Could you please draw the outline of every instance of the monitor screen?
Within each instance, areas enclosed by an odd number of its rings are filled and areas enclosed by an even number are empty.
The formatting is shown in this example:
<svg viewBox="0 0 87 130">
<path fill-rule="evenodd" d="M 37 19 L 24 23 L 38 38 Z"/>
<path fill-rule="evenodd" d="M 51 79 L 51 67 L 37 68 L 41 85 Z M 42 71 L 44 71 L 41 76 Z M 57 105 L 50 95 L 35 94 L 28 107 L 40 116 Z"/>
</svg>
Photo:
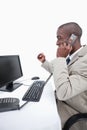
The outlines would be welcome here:
<svg viewBox="0 0 87 130">
<path fill-rule="evenodd" d="M 13 81 L 14 81 L 21 77 L 22 76 L 23 76 L 21 65 L 19 55 L 7 55 L 3 56 L 0 56 L 0 90 L 3 91 L 12 91 L 19 87 L 21 84 L 19 83 L 13 83 Z"/>
</svg>

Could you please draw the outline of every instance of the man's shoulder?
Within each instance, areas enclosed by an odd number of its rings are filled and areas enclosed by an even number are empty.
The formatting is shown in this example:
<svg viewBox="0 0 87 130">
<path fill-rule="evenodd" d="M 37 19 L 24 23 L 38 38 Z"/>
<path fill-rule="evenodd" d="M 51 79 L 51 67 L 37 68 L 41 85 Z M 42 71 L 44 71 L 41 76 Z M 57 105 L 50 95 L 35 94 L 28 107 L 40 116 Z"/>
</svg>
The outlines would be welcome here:
<svg viewBox="0 0 87 130">
<path fill-rule="evenodd" d="M 78 54 L 80 55 L 78 56 L 83 56 L 87 54 L 87 45 L 83 45 L 82 49 L 80 50 Z"/>
</svg>

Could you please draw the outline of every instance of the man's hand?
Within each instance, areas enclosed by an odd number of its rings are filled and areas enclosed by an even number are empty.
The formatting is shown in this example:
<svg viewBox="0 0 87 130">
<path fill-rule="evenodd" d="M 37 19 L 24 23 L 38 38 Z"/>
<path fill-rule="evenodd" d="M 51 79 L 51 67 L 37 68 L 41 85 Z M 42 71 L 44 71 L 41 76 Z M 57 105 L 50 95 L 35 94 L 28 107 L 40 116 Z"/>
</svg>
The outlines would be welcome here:
<svg viewBox="0 0 87 130">
<path fill-rule="evenodd" d="M 65 42 L 64 44 L 61 44 L 58 48 L 56 54 L 57 57 L 67 57 L 70 53 L 72 49 L 72 47 L 69 43 L 68 46 Z"/>
<path fill-rule="evenodd" d="M 45 55 L 42 53 L 40 53 L 37 57 L 38 60 L 43 63 L 46 61 Z"/>
</svg>

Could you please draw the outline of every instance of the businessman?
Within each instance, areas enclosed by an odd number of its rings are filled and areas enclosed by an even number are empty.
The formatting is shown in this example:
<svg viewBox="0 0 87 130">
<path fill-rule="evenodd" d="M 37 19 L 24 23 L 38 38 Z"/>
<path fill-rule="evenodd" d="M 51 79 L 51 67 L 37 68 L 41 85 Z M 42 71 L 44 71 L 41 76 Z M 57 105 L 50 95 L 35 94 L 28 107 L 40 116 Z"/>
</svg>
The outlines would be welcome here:
<svg viewBox="0 0 87 130">
<path fill-rule="evenodd" d="M 67 119 L 73 115 L 80 112 L 82 113 L 87 112 L 87 47 L 86 45 L 82 46 L 81 43 L 82 30 L 80 26 L 77 23 L 73 22 L 68 22 L 70 23 L 66 23 L 58 27 L 57 32 L 57 40 L 56 44 L 58 47 L 56 53 L 56 58 L 54 59 L 50 62 L 47 61 L 46 56 L 42 53 L 38 54 L 37 58 L 38 58 L 39 61 L 41 61 L 43 67 L 48 71 L 53 74 L 53 76 L 55 87 L 57 100 L 58 112 L 60 116 L 61 120 L 62 127 L 63 127 Z M 82 124 L 80 122 L 79 125 L 75 126 L 73 130 L 82 130 L 87 129 L 87 127 L 86 122 L 82 127 Z M 75 37 L 75 39 L 71 39 L 72 33 Z M 67 63 L 67 59 L 69 59 L 68 61 Z"/>
</svg>

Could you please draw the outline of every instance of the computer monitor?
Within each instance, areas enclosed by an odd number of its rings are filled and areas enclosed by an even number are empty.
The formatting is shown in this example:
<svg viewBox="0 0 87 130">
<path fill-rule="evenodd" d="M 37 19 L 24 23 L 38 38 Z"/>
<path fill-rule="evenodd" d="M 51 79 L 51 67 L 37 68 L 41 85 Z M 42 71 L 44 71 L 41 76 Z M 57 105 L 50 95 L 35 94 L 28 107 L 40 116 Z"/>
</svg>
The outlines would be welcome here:
<svg viewBox="0 0 87 130">
<path fill-rule="evenodd" d="M 0 56 L 0 91 L 4 91 L 11 92 L 17 88 L 22 84 L 20 83 L 15 83 L 14 81 L 23 76 L 21 65 L 19 55 L 3 55 L 5 56 Z"/>
</svg>

